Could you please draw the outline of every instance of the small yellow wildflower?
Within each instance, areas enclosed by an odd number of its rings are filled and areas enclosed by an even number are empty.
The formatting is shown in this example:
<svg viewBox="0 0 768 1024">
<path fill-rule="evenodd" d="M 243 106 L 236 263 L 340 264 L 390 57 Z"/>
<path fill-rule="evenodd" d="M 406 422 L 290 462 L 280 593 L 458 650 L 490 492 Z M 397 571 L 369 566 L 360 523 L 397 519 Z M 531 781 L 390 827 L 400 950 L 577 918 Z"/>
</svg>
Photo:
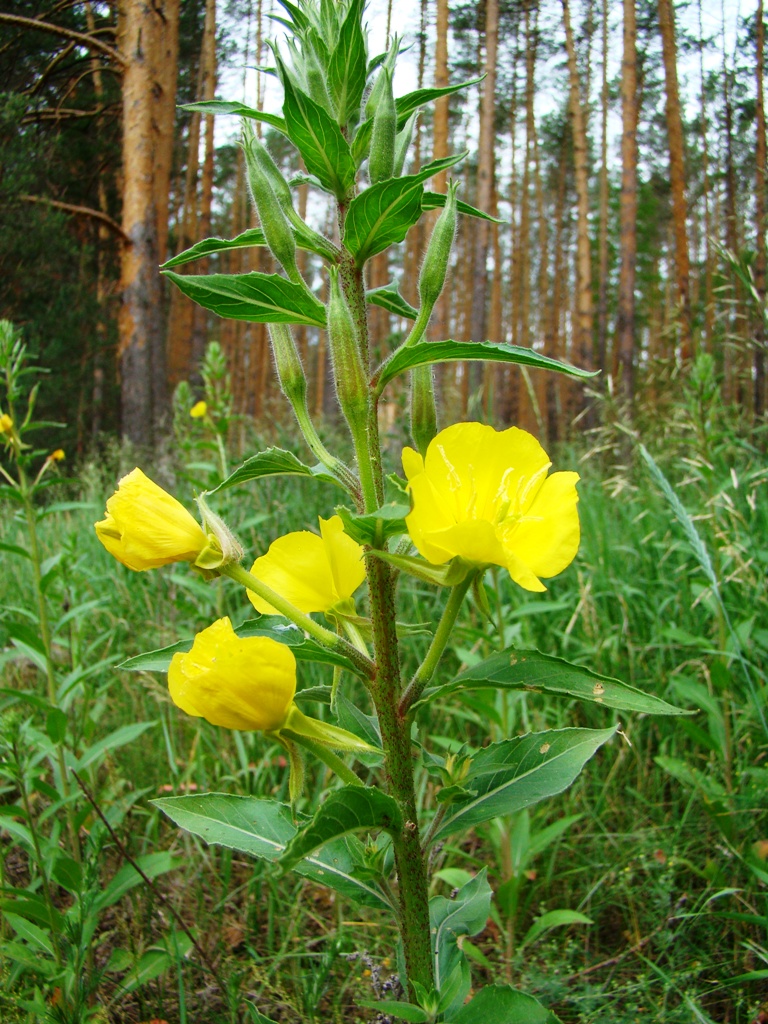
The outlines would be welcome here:
<svg viewBox="0 0 768 1024">
<path fill-rule="evenodd" d="M 207 414 L 207 404 L 204 400 L 200 400 L 194 405 L 190 411 L 190 416 L 195 419 L 202 418 Z"/>
<path fill-rule="evenodd" d="M 10 415 L 4 413 L 0 415 L 0 433 L 5 434 L 11 434 L 13 427 L 13 421 Z"/>
<path fill-rule="evenodd" d="M 479 423 L 458 423 L 438 433 L 429 445 L 425 458 L 410 448 L 403 449 L 403 464 L 414 506 L 406 521 L 412 541 L 423 557 L 433 564 L 443 564 L 457 556 L 478 566 L 497 565 L 507 568 L 513 580 L 529 592 L 546 590 L 540 579 L 555 576 L 568 566 L 577 553 L 580 537 L 575 472 L 558 472 L 547 476 L 551 463 L 538 441 L 530 433 L 515 427 L 500 431 Z"/>
<path fill-rule="evenodd" d="M 55 449 L 49 456 L 49 460 L 57 462 L 63 461 L 66 457 L 63 449 Z"/>
<path fill-rule="evenodd" d="M 187 561 L 210 568 L 211 546 L 216 547 L 215 538 L 206 535 L 200 525 L 178 501 L 146 476 L 137 468 L 119 481 L 117 492 L 108 499 L 104 521 L 95 524 L 97 536 L 106 549 L 123 564 L 134 571 L 141 571 L 178 561 Z"/>
<path fill-rule="evenodd" d="M 251 573 L 307 615 L 312 612 L 325 612 L 350 599 L 365 577 L 362 547 L 343 532 L 343 524 L 339 516 L 335 515 L 327 520 L 319 519 L 320 537 L 308 531 L 293 532 L 279 538 L 270 545 L 268 552 L 254 562 Z M 257 611 L 266 614 L 276 614 L 272 606 L 249 590 L 248 596 Z"/>
<path fill-rule="evenodd" d="M 196 635 L 191 652 L 174 654 L 168 673 L 169 693 L 175 704 L 190 715 L 204 718 L 212 724 L 235 730 L 275 731 L 284 725 L 292 706 L 296 688 L 296 660 L 289 647 L 267 637 L 240 638 L 235 633 L 228 617 L 223 617 Z"/>
</svg>

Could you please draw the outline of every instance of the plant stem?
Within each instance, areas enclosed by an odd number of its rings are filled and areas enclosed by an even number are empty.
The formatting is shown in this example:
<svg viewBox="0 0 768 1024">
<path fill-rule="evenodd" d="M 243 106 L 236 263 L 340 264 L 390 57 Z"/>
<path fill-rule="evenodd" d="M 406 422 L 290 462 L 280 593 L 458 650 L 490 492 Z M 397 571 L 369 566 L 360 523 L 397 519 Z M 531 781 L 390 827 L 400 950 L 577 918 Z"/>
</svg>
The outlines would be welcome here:
<svg viewBox="0 0 768 1024">
<path fill-rule="evenodd" d="M 348 767 L 340 757 L 319 743 L 293 732 L 286 730 L 293 742 L 302 746 L 319 759 L 343 781 L 350 785 L 362 786 L 364 784 L 352 769 Z"/>
<path fill-rule="evenodd" d="M 359 673 L 365 678 L 371 678 L 374 673 L 374 667 L 371 661 L 342 637 L 323 627 L 293 605 L 237 563 L 230 563 L 222 568 L 222 573 L 253 592 L 273 606 L 279 613 L 287 617 L 307 633 L 326 647 L 337 650 L 351 661 Z"/>
<path fill-rule="evenodd" d="M 450 637 L 465 596 L 475 577 L 471 571 L 464 580 L 453 587 L 434 636 L 423 662 L 417 670 L 401 698 L 399 710 L 404 717 L 419 698 L 433 676 Z"/>
</svg>

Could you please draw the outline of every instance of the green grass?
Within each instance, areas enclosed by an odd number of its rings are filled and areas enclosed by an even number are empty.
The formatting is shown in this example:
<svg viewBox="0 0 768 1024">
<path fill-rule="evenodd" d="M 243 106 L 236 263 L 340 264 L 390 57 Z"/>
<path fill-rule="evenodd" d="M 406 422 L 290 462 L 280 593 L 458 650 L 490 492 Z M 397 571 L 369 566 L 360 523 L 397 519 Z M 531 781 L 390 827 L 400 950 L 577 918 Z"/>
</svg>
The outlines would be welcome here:
<svg viewBox="0 0 768 1024">
<path fill-rule="evenodd" d="M 456 630 L 441 670 L 444 676 L 508 643 L 538 647 L 703 712 L 686 720 L 621 717 L 623 735 L 598 753 L 566 795 L 530 810 L 531 835 L 572 814 L 578 819 L 525 865 L 513 914 L 498 902 L 486 929 L 471 945 L 475 985 L 508 979 L 551 1005 L 566 1024 L 714 1021 L 748 1024 L 759 1010 L 764 982 L 731 980 L 768 967 L 768 908 L 754 844 L 767 839 L 766 736 L 757 706 L 765 704 L 768 641 L 766 484 L 750 443 L 722 427 L 703 452 L 700 440 L 681 429 L 663 451 L 647 443 L 689 513 L 713 563 L 723 601 L 719 607 L 690 538 L 643 461 L 607 429 L 589 458 L 578 448 L 554 453 L 555 468 L 579 466 L 583 541 L 577 561 L 541 595 L 525 594 L 500 573 L 485 580 L 492 621 L 473 601 Z M 119 661 L 189 636 L 223 613 L 238 623 L 253 612 L 229 581 L 202 582 L 182 565 L 138 575 L 121 568 L 99 545 L 91 528 L 121 470 L 90 465 L 57 496 L 87 504 L 48 515 L 40 524 L 45 557 L 64 552 L 46 592 L 54 623 L 59 681 L 72 677 L 59 695 L 77 752 L 126 723 L 153 722 L 152 728 L 84 771 L 88 784 L 132 856 L 170 850 L 180 866 L 156 879 L 157 891 L 139 885 L 100 917 L 89 964 L 94 981 L 90 1004 L 103 1003 L 113 1022 L 245 1020 L 244 997 L 276 1021 L 364 1022 L 374 1015 L 354 1007 L 396 970 L 394 927 L 381 919 L 291 875 L 279 879 L 267 866 L 202 842 L 172 827 L 147 801 L 160 794 L 210 790 L 288 798 L 283 751 L 259 735 L 229 733 L 185 717 L 170 703 L 163 676 L 121 671 Z M 610 710 L 531 694 L 479 692 L 432 705 L 418 720 L 419 742 L 441 751 L 521 732 L 574 725 L 605 727 L 620 717 Z M 253 558 L 279 533 L 314 526 L 338 499 L 319 484 L 272 479 L 222 495 L 216 503 Z M 4 591 L 0 623 L 2 686 L 42 694 L 45 689 L 19 624 L 35 634 L 31 576 L 23 559 L 0 552 Z M 173 954 L 158 977 L 130 993 L 119 989 L 120 973 L 99 973 L 117 947 L 140 953 L 160 941 L 173 924 L 163 896 L 192 928 L 240 1011 L 230 1015 L 227 1000 L 194 950 L 186 959 Z M 482 827 L 437 851 L 433 868 L 475 870 L 487 865 L 494 889 L 510 880 L 520 848 L 520 819 Z M 82 839 L 90 832 L 94 885 L 104 886 L 121 866 L 121 855 L 84 798 L 76 797 Z M 4 997 L 20 1020 L 29 1020 L 35 977 L 3 952 Z M 51 778 L 44 756 L 45 716 L 5 695 L 2 706 L 23 709 L 31 778 Z M 441 599 L 424 584 L 402 581 L 399 616 L 403 621 L 435 623 Z M 559 909 L 581 910 L 594 923 L 553 929 L 518 953 L 519 943 L 537 915 Z M 2 841 L 5 886 L 41 888 L 25 856 L 7 836 Z M 39 786 L 32 809 L 54 845 L 66 844 L 62 826 L 45 812 L 53 797 Z M 0 542 L 25 546 L 24 526 L 5 505 L 0 522 Z M 303 809 L 315 808 L 329 779 L 317 764 L 308 773 Z M 301 687 L 328 681 L 323 668 L 301 664 Z M 427 641 L 415 637 L 406 649 L 406 667 L 414 668 Z M 435 783 L 423 775 L 419 798 L 433 806 Z M 19 796 L 6 775 L 1 802 L 14 806 Z M 451 874 L 433 882 L 434 891 L 449 894 Z M 54 902 L 71 903 L 64 889 L 56 888 Z"/>
</svg>

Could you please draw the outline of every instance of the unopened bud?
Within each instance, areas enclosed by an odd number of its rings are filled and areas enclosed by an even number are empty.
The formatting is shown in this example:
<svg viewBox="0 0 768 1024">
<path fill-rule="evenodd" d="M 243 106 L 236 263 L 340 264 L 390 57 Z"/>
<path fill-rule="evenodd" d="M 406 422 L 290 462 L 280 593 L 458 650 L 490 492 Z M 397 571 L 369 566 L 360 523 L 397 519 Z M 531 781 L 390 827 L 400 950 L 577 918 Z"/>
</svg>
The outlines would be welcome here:
<svg viewBox="0 0 768 1024">
<path fill-rule="evenodd" d="M 393 176 L 398 177 L 402 175 L 405 162 L 412 139 L 415 123 L 418 116 L 418 111 L 415 111 L 408 120 L 402 130 L 397 134 L 395 146 L 395 150 Z"/>
<path fill-rule="evenodd" d="M 370 118 L 374 116 L 377 109 L 381 95 L 385 85 L 385 80 L 380 72 L 367 99 L 365 107 L 365 114 L 366 118 Z M 399 50 L 400 42 L 400 38 L 396 34 L 392 40 L 390 47 L 382 66 L 382 70 L 385 69 L 389 71 L 390 77 L 394 74 L 395 63 Z"/>
<path fill-rule="evenodd" d="M 282 390 L 293 406 L 298 403 L 304 406 L 306 402 L 307 388 L 307 381 L 290 326 L 285 324 L 274 323 L 267 325 L 272 345 L 276 369 Z"/>
<path fill-rule="evenodd" d="M 209 541 L 208 547 L 197 557 L 194 565 L 204 573 L 207 571 L 217 575 L 221 567 L 233 562 L 237 563 L 243 558 L 243 549 L 235 536 L 223 520 L 208 507 L 204 493 L 195 498 L 201 517 L 203 530 Z"/>
<path fill-rule="evenodd" d="M 397 129 L 397 114 L 393 91 L 391 73 L 385 65 L 381 70 L 379 78 L 384 80 L 374 114 L 369 161 L 369 178 L 372 185 L 392 177 L 395 163 L 395 148 Z"/>
<path fill-rule="evenodd" d="M 451 182 L 448 189 L 445 206 L 435 224 L 420 271 L 419 282 L 419 292 L 422 308 L 431 311 L 440 295 L 444 284 L 457 224 L 457 183 Z"/>
<path fill-rule="evenodd" d="M 422 365 L 414 368 L 411 372 L 411 436 L 418 450 L 422 455 L 426 455 L 427 447 L 437 433 L 435 399 L 431 365 Z"/>
<path fill-rule="evenodd" d="M 295 283 L 299 283 L 301 279 L 296 263 L 296 240 L 292 229 L 257 155 L 259 148 L 264 148 L 252 132 L 244 134 L 243 142 L 250 186 L 268 246 L 275 258 L 285 270 L 289 278 Z"/>
<path fill-rule="evenodd" d="M 317 53 L 308 39 L 303 46 L 304 66 L 309 94 L 314 101 L 320 105 L 331 114 L 335 114 L 327 88 L 328 72 L 323 66 Z"/>
<path fill-rule="evenodd" d="M 330 298 L 328 308 L 328 322 L 329 340 L 337 394 L 342 411 L 354 435 L 366 423 L 367 413 L 368 390 L 354 322 L 340 286 L 337 268 L 330 267 Z"/>
</svg>

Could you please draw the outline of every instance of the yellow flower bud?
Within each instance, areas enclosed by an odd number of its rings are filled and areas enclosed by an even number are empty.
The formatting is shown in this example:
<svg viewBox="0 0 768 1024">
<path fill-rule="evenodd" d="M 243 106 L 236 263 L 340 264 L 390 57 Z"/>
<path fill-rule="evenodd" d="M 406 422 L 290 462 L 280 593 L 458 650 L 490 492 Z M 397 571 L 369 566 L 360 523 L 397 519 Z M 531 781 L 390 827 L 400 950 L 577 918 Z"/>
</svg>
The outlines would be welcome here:
<svg viewBox="0 0 768 1024">
<path fill-rule="evenodd" d="M 535 437 L 516 427 L 501 431 L 479 423 L 458 423 L 436 434 L 423 457 L 408 447 L 403 450 L 403 464 L 414 506 L 406 521 L 412 541 L 423 557 L 433 564 L 444 564 L 456 557 L 476 566 L 499 565 L 506 568 L 515 582 L 528 591 L 546 590 L 539 577 L 549 578 L 565 570 L 577 553 L 580 537 L 575 472 L 558 472 L 547 476 L 551 462 Z"/>
<path fill-rule="evenodd" d="M 11 434 L 13 427 L 13 419 L 6 413 L 0 415 L 0 433 L 7 434 Z"/>
<path fill-rule="evenodd" d="M 228 617 L 223 617 L 196 635 L 191 652 L 174 654 L 168 673 L 169 692 L 174 703 L 189 715 L 204 718 L 212 724 L 235 730 L 276 731 L 284 725 L 291 709 L 296 688 L 296 660 L 289 647 L 267 637 L 237 637 Z"/>
<path fill-rule="evenodd" d="M 66 456 L 63 449 L 56 449 L 50 454 L 49 459 L 52 461 L 59 462 L 64 460 Z"/>
<path fill-rule="evenodd" d="M 225 562 L 221 544 L 214 533 L 206 534 L 189 512 L 173 497 L 148 478 L 137 468 L 119 481 L 117 492 L 107 500 L 105 519 L 95 525 L 97 536 L 106 549 L 123 564 L 134 571 L 141 571 L 179 561 L 188 561 L 208 570 L 216 568 Z"/>
<path fill-rule="evenodd" d="M 190 417 L 197 419 L 205 417 L 207 413 L 207 403 L 202 400 L 196 403 L 189 412 Z"/>
</svg>

